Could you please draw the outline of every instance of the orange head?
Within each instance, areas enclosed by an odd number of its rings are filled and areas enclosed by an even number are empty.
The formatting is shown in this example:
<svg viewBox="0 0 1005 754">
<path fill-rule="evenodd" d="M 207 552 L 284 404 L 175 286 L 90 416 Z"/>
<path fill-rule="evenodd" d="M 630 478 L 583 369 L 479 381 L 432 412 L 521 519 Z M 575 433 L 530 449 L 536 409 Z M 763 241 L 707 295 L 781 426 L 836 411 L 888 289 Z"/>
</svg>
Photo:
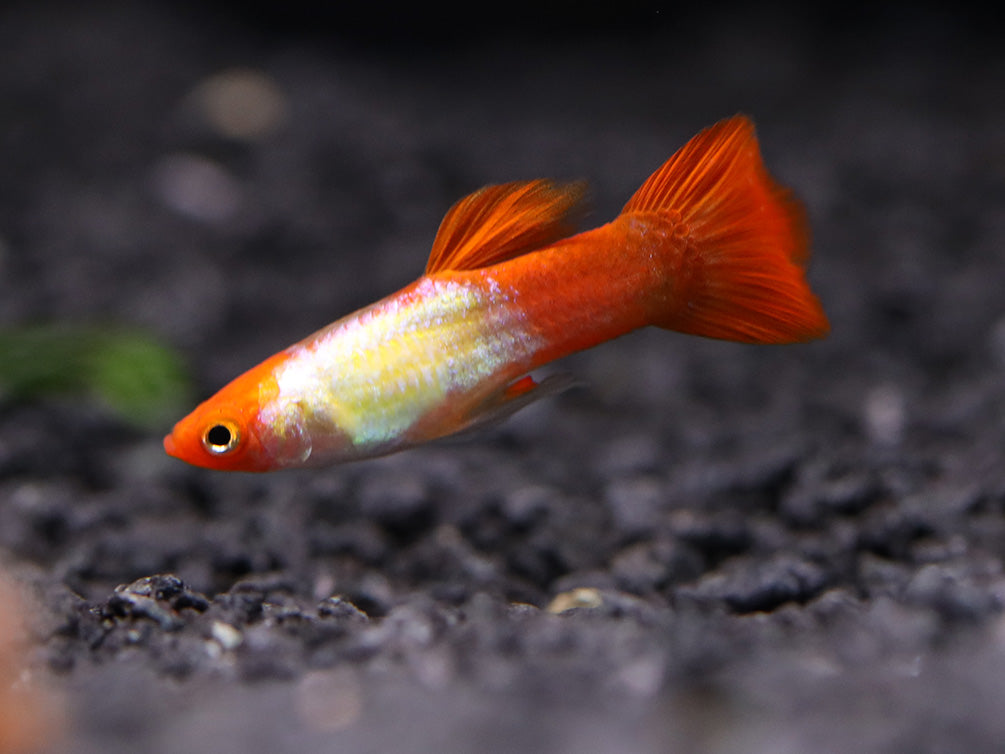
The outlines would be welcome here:
<svg viewBox="0 0 1005 754">
<path fill-rule="evenodd" d="M 164 438 L 164 447 L 167 453 L 193 465 L 220 470 L 243 471 L 269 471 L 289 465 L 291 459 L 304 460 L 310 453 L 310 441 L 300 429 L 299 413 L 296 406 L 282 407 L 278 397 L 278 387 L 273 373 L 276 365 L 287 357 L 284 352 L 273 357 L 234 380 L 176 424 L 171 433 Z"/>
</svg>

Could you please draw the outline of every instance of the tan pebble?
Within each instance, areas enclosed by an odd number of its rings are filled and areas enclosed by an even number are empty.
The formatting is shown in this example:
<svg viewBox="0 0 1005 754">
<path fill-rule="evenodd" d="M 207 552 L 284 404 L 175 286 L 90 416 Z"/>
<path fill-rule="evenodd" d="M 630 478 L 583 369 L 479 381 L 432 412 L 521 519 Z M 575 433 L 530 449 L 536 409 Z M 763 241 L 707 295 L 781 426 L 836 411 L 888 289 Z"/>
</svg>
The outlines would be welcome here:
<svg viewBox="0 0 1005 754">
<path fill-rule="evenodd" d="M 603 605 L 603 597 L 597 589 L 593 588 L 581 587 L 557 594 L 546 608 L 549 613 L 557 614 L 579 608 L 593 609 Z"/>
</svg>

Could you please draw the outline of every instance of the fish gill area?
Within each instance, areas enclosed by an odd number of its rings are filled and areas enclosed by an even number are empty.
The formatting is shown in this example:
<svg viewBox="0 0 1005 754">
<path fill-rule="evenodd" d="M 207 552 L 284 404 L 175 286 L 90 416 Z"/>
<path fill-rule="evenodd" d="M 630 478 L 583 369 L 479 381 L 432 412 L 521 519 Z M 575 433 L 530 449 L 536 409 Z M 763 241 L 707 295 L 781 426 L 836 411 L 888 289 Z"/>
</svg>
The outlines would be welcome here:
<svg viewBox="0 0 1005 754">
<path fill-rule="evenodd" d="M 926 6 L 723 6 L 703 10 L 546 6 L 488 27 L 433 4 L 402 14 L 316 3 L 62 3 L 45 1 L 0 8 L 0 366 L 0 754 L 370 752 L 592 753 L 999 752 L 1005 739 L 1005 251 L 1005 52 L 980 17 Z M 581 384 L 475 436 L 344 467 L 263 475 L 222 474 L 189 467 L 165 455 L 160 440 L 175 419 L 230 378 L 308 333 L 409 283 L 422 272 L 440 217 L 455 200 L 485 184 L 540 177 L 590 181 L 589 226 L 609 221 L 647 175 L 700 128 L 740 111 L 754 118 L 768 169 L 806 202 L 814 239 L 808 277 L 830 316 L 832 335 L 812 344 L 757 348 L 647 329 L 556 364 Z"/>
</svg>

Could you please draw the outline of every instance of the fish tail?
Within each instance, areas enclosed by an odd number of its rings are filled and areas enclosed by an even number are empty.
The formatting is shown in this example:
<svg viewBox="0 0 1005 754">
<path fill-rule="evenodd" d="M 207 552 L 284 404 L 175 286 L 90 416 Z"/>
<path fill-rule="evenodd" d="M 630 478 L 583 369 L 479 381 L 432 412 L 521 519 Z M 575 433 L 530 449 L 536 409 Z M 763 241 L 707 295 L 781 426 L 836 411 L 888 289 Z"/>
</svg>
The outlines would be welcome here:
<svg viewBox="0 0 1005 754">
<path fill-rule="evenodd" d="M 695 136 L 642 185 L 625 207 L 617 222 L 627 223 L 651 257 L 662 261 L 660 282 L 646 306 L 651 323 L 671 330 L 748 343 L 790 343 L 822 337 L 830 328 L 823 309 L 806 282 L 804 268 L 809 256 L 809 231 L 803 208 L 791 192 L 775 183 L 763 165 L 752 122 L 742 115 L 719 122 Z"/>
</svg>

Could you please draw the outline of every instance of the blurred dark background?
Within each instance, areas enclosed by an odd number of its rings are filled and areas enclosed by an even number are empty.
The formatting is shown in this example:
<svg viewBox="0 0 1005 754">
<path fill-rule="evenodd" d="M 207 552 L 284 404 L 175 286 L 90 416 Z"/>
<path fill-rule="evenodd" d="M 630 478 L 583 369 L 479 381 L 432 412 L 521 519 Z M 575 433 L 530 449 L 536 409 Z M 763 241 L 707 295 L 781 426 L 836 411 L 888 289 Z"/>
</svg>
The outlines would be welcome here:
<svg viewBox="0 0 1005 754">
<path fill-rule="evenodd" d="M 474 6 L 287 3 L 18 3 L 0 7 L 0 537 L 6 571 L 30 586 L 31 670 L 62 694 L 68 735 L 52 744 L 54 751 L 430 751 L 991 752 L 1000 750 L 1005 586 L 1005 310 L 1000 291 L 1005 274 L 1005 54 L 991 8 L 895 4 L 515 4 Z M 164 457 L 159 440 L 175 418 L 236 374 L 315 329 L 412 281 L 421 271 L 439 220 L 453 201 L 487 183 L 542 176 L 591 182 L 589 225 L 609 220 L 644 178 L 701 127 L 740 111 L 753 116 L 769 169 L 806 201 L 815 240 L 809 275 L 832 320 L 832 336 L 816 344 L 760 349 L 646 330 L 560 364 L 586 386 L 530 408 L 485 437 L 330 470 L 260 476 L 209 474 Z"/>
</svg>

